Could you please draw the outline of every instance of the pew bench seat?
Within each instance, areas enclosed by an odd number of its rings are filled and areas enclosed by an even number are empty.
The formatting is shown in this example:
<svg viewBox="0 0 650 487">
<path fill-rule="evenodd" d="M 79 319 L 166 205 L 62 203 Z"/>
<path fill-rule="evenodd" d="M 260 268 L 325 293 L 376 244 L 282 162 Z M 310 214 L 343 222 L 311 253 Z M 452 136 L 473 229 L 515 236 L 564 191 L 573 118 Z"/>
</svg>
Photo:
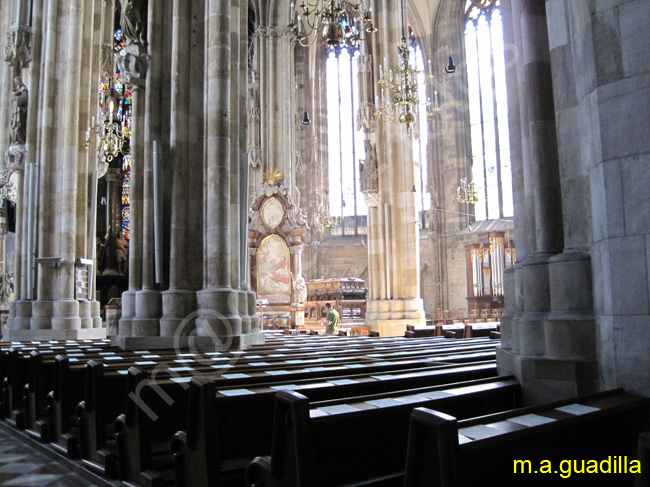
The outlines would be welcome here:
<svg viewBox="0 0 650 487">
<path fill-rule="evenodd" d="M 518 409 L 462 420 L 436 410 L 417 408 L 412 412 L 404 487 L 442 486 L 447 487 L 468 487 L 478 485 L 517 485 L 538 486 L 549 485 L 634 486 L 634 477 L 631 473 L 631 462 L 635 459 L 639 434 L 650 427 L 650 399 L 628 394 L 619 389 L 548 404 Z M 600 470 L 602 461 L 605 467 L 614 468 L 608 474 Z"/>
</svg>

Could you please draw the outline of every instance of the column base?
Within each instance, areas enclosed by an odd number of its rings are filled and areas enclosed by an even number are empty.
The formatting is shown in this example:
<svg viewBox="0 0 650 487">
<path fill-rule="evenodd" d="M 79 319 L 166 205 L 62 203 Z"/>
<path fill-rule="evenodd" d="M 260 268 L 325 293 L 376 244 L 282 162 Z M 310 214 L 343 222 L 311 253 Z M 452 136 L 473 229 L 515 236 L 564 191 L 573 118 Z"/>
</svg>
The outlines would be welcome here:
<svg viewBox="0 0 650 487">
<path fill-rule="evenodd" d="M 52 318 L 54 313 L 53 308 L 54 300 L 39 300 L 31 301 L 32 310 L 30 324 L 30 330 L 45 330 L 52 329 Z"/>
<path fill-rule="evenodd" d="M 98 339 L 106 339 L 106 332 L 105 328 L 86 328 L 84 329 L 46 329 L 24 330 L 7 330 L 7 336 L 3 338 L 8 341 L 33 341 L 56 340 L 75 340 Z"/>
<path fill-rule="evenodd" d="M 91 317 L 91 303 L 88 301 L 79 301 L 79 308 L 80 326 L 82 329 L 93 328 L 93 320 Z"/>
<path fill-rule="evenodd" d="M 425 326 L 425 318 L 422 300 L 418 298 L 412 299 L 368 300 L 365 322 L 369 325 L 373 331 L 378 331 L 381 336 L 404 336 L 407 325 Z"/>
<path fill-rule="evenodd" d="M 250 335 L 251 331 L 251 321 L 250 316 L 248 310 L 248 293 L 243 290 L 238 290 L 238 305 L 239 315 L 241 319 L 241 332 L 242 336 Z"/>
<path fill-rule="evenodd" d="M 193 336 L 156 336 L 134 337 L 115 336 L 111 338 L 111 345 L 118 347 L 123 350 L 143 350 L 166 349 L 172 349 L 180 351 L 196 350 L 197 351 L 214 351 L 234 349 L 246 349 L 250 345 L 249 340 L 242 340 L 241 337 L 230 337 L 229 343 L 214 341 L 211 337 L 205 336 Z"/>
<path fill-rule="evenodd" d="M 101 311 L 101 307 L 99 301 L 93 300 L 90 303 L 90 315 L 92 322 L 92 328 L 100 328 L 104 327 L 101 316 L 100 317 Z"/>
<path fill-rule="evenodd" d="M 162 302 L 160 292 L 155 290 L 141 290 L 136 292 L 135 299 L 135 315 L 131 322 L 131 336 L 138 337 L 160 336 L 160 322 Z"/>
<path fill-rule="evenodd" d="M 162 303 L 163 315 L 160 321 L 160 336 L 166 337 L 183 336 L 189 336 L 195 328 L 195 319 L 197 312 L 197 305 L 196 292 L 194 291 L 173 289 L 162 293 Z"/>
<path fill-rule="evenodd" d="M 53 301 L 53 315 L 51 321 L 51 328 L 56 330 L 81 329 L 80 306 L 79 301 L 72 299 L 60 299 Z"/>
<path fill-rule="evenodd" d="M 20 300 L 9 303 L 10 311 L 10 315 L 8 319 L 7 326 L 7 330 L 29 330 L 32 314 L 32 301 L 24 300 Z"/>
<path fill-rule="evenodd" d="M 196 332 L 197 336 L 208 337 L 222 343 L 227 347 L 230 340 L 242 336 L 242 320 L 239 314 L 239 304 L 238 291 L 228 288 L 208 288 L 197 293 L 197 300 L 199 307 L 196 319 Z"/>
<path fill-rule="evenodd" d="M 598 362 L 594 360 L 560 360 L 538 357 L 533 357 L 518 355 L 511 350 L 500 347 L 497 350 L 497 361 L 499 368 L 499 374 L 511 374 L 515 376 L 522 388 L 524 405 L 545 403 L 592 393 L 600 391 L 600 386 Z"/>
<path fill-rule="evenodd" d="M 121 336 L 132 336 L 132 321 L 135 314 L 135 301 L 136 291 L 129 290 L 123 293 L 121 301 L 122 313 L 118 326 L 118 334 Z"/>
</svg>

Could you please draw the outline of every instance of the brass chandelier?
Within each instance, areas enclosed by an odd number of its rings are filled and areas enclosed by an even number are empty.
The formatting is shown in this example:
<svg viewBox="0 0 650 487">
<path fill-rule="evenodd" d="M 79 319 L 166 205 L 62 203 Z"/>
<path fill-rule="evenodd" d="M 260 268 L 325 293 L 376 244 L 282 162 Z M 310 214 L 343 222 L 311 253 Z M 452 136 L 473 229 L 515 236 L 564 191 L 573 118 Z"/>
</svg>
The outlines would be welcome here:
<svg viewBox="0 0 650 487">
<path fill-rule="evenodd" d="M 399 60 L 399 65 L 392 69 L 388 69 L 381 64 L 379 66 L 379 78 L 377 82 L 379 86 L 379 93 L 376 97 L 376 110 L 374 115 L 384 122 L 388 122 L 397 119 L 403 126 L 407 135 L 409 135 L 420 114 L 420 101 L 418 91 L 418 75 L 424 71 L 417 68 L 411 63 L 409 44 L 406 37 L 404 15 L 404 7 L 402 1 L 402 36 L 397 48 Z M 438 99 L 438 92 L 433 89 L 433 103 L 429 97 L 425 104 L 425 113 L 428 118 L 435 116 L 440 110 Z M 431 81 L 434 77 L 431 68 L 431 61 L 427 62 L 429 67 L 426 80 Z"/>
<path fill-rule="evenodd" d="M 373 24 L 371 9 L 365 10 L 362 6 L 362 0 L 315 0 L 313 4 L 308 0 L 302 0 L 299 6 L 296 6 L 295 1 L 291 0 L 290 7 L 290 22 L 287 26 L 293 34 L 294 40 L 304 47 L 311 46 L 319 37 L 323 45 L 332 48 L 356 45 L 360 41 L 365 39 L 364 33 L 370 34 L 377 31 Z"/>
<path fill-rule="evenodd" d="M 462 204 L 467 203 L 465 204 L 476 205 L 478 202 L 478 198 L 474 181 L 468 181 L 467 178 L 463 178 L 460 180 L 460 184 L 457 189 L 457 201 Z"/>
<path fill-rule="evenodd" d="M 95 124 L 94 117 L 92 119 L 91 125 L 86 132 L 85 148 L 88 149 L 90 145 L 91 132 L 97 136 L 97 143 L 95 148 L 96 152 L 105 158 L 106 162 L 111 162 L 120 154 L 125 155 L 129 154 L 130 150 L 129 143 L 130 135 L 125 128 L 123 123 L 119 122 L 115 114 L 115 96 L 111 93 L 108 98 L 108 111 L 101 123 Z"/>
</svg>

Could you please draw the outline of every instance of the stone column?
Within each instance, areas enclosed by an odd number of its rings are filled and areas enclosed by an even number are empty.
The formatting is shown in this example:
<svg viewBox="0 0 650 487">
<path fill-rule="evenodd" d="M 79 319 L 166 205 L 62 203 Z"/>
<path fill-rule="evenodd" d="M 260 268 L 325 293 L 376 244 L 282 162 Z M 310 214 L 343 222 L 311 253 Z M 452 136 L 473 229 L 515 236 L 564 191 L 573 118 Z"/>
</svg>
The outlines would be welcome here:
<svg viewBox="0 0 650 487">
<path fill-rule="evenodd" d="M 28 162 L 28 147 L 34 149 L 35 145 L 38 110 L 38 103 L 28 104 L 27 123 L 27 146 L 13 148 L 9 147 L 10 139 L 9 118 L 11 114 L 13 76 L 22 73 L 21 69 L 30 65 L 34 55 L 40 58 L 40 45 L 41 35 L 40 31 L 35 32 L 31 27 L 20 21 L 21 11 L 24 7 L 19 1 L 3 3 L 0 18 L 5 19 L 6 34 L 5 61 L 9 64 L 4 64 L 2 70 L 2 86 L 6 87 L 0 96 L 2 112 L 0 120 L 0 148 L 5 163 L 9 160 L 9 165 L 5 169 L 5 174 L 9 175 L 14 172 L 18 203 L 16 221 L 14 299 L 10 304 L 9 329 L 26 330 L 30 328 L 32 301 L 27 299 L 27 269 L 26 265 L 27 251 L 27 240 L 24 235 L 27 224 L 26 204 L 29 195 L 25 190 L 26 179 L 24 178 L 25 166 Z M 32 99 L 38 98 L 38 83 L 27 81 Z M 31 68 L 31 80 L 39 79 L 40 66 L 37 62 Z M 33 25 L 37 25 L 42 18 L 40 8 L 33 20 Z M 14 13 L 12 18 L 12 8 Z"/>
<path fill-rule="evenodd" d="M 231 288 L 232 270 L 230 262 L 232 247 L 229 234 L 231 229 L 230 215 L 231 203 L 229 198 L 231 183 L 231 150 L 239 150 L 238 141 L 231 140 L 230 126 L 231 108 L 231 59 L 232 39 L 230 33 L 232 10 L 230 0 L 209 0 L 206 4 L 206 52 L 207 58 L 205 96 L 206 150 L 204 161 L 206 179 L 204 189 L 205 206 L 204 225 L 204 255 L 205 261 L 203 290 L 198 293 L 199 308 L 210 311 L 197 319 L 197 333 L 202 336 L 209 336 L 222 342 L 231 343 L 240 338 L 242 322 L 239 313 L 239 300 L 237 291 Z"/>
<path fill-rule="evenodd" d="M 411 191 L 414 181 L 411 138 L 396 119 L 391 122 L 380 124 L 377 128 L 378 194 L 377 210 L 369 212 L 369 227 L 375 227 L 369 238 L 374 243 L 369 247 L 370 259 L 382 260 L 384 269 L 375 269 L 369 276 L 369 288 L 381 290 L 381 285 L 376 287 L 375 280 L 384 281 L 384 295 L 370 297 L 365 320 L 382 335 L 403 335 L 407 324 L 424 324 L 424 313 L 419 284 L 419 239 L 417 227 L 414 195 Z M 381 54 L 375 58 L 386 57 L 391 67 L 399 64 L 397 46 L 401 36 L 402 27 L 399 16 L 394 15 L 398 5 L 387 1 L 375 14 L 380 29 L 373 37 L 373 52 Z M 378 249 L 378 239 L 384 239 L 383 254 Z"/>
<path fill-rule="evenodd" d="M 142 289 L 142 246 L 143 238 L 142 234 L 143 180 L 142 155 L 141 144 L 136 137 L 144 128 L 141 105 L 143 105 L 141 89 L 134 85 L 133 90 L 133 127 L 131 141 L 131 148 L 132 162 L 131 166 L 130 217 L 129 260 L 129 289 L 122 294 L 122 315 L 119 321 L 118 332 L 119 336 L 133 336 L 133 320 L 136 314 L 136 293 Z"/>
<path fill-rule="evenodd" d="M 173 168 L 172 185 L 170 277 L 169 290 L 163 293 L 163 314 L 160 332 L 161 336 L 188 335 L 194 327 L 194 320 L 184 321 L 196 307 L 196 290 L 192 290 L 192 276 L 188 269 L 197 254 L 190 250 L 193 246 L 192 237 L 198 238 L 193 229 L 196 225 L 196 216 L 190 213 L 190 194 L 195 190 L 190 184 L 190 161 L 195 160 L 199 154 L 195 154 L 190 145 L 190 93 L 195 86 L 191 79 L 192 58 L 191 53 L 192 1 L 174 0 L 173 7 L 171 73 L 172 82 L 171 91 L 171 110 L 170 157 Z M 187 323 L 182 331 L 177 328 L 182 323 Z"/>
<path fill-rule="evenodd" d="M 284 27 L 269 26 L 257 28 L 256 36 L 259 40 L 260 86 L 261 125 L 262 129 L 262 158 L 264 169 L 271 168 L 277 169 L 284 174 L 284 186 L 292 191 L 295 185 L 295 178 L 293 172 L 295 154 L 293 153 L 295 134 L 294 82 L 293 55 L 294 46 L 289 31 Z M 286 25 L 289 17 L 277 19 L 278 25 Z M 277 107 L 270 110 L 266 107 Z M 290 9 L 286 8 L 287 16 Z"/>
<path fill-rule="evenodd" d="M 133 165 L 140 163 L 142 170 L 142 203 L 141 216 L 142 254 L 141 258 L 142 274 L 141 289 L 137 291 L 135 298 L 135 315 L 132 321 L 132 336 L 136 337 L 147 336 L 160 336 L 160 320 L 162 313 L 162 300 L 160 292 L 156 286 L 155 265 L 154 205 L 153 166 L 153 140 L 159 140 L 160 115 L 159 96 L 162 69 L 160 44 L 153 38 L 160 29 L 155 29 L 151 34 L 151 47 L 148 54 L 152 57 L 151 66 L 154 71 L 160 71 L 150 73 L 146 78 L 145 86 L 140 95 L 144 100 L 144 105 L 136 106 L 134 101 L 134 119 L 136 110 L 142 110 L 144 126 L 142 131 L 133 135 L 137 137 L 137 143 L 141 144 L 136 153 L 139 157 L 133 161 Z M 156 2 L 150 2 L 149 11 L 155 16 Z M 138 56 L 145 57 L 146 50 L 138 45 L 139 52 Z"/>
<path fill-rule="evenodd" d="M 38 231 L 33 238 L 38 241 L 36 265 L 37 271 L 36 300 L 32 302 L 19 300 L 13 308 L 14 321 L 8 338 L 14 340 L 29 339 L 96 338 L 105 336 L 105 329 L 91 327 L 98 317 L 91 314 L 100 311 L 84 299 L 76 299 L 76 266 L 78 258 L 85 258 L 86 226 L 81 224 L 87 216 L 85 209 L 88 195 L 88 181 L 83 178 L 84 168 L 80 166 L 80 138 L 85 130 L 80 120 L 81 107 L 79 94 L 83 88 L 81 81 L 83 65 L 81 52 L 85 29 L 92 31 L 94 27 L 81 0 L 74 0 L 63 5 L 57 0 L 49 0 L 46 10 L 48 18 L 41 18 L 39 9 L 34 8 L 33 26 L 35 47 L 33 51 L 34 67 L 30 81 L 30 99 L 27 114 L 27 144 L 34 162 L 33 171 L 37 177 L 38 207 L 32 210 L 32 223 L 21 217 L 22 230 L 27 230 L 28 223 Z M 66 53 L 66 64 L 59 63 L 57 45 L 63 45 Z M 21 244 L 26 257 L 33 251 Z M 29 331 L 24 327 L 29 316 Z M 21 271 L 28 268 L 21 264 Z M 25 296 L 30 297 L 30 289 Z"/>
<path fill-rule="evenodd" d="M 514 269 L 505 273 L 507 312 L 502 320 L 504 342 L 498 353 L 500 373 L 514 373 L 524 388 L 525 401 L 536 402 L 567 397 L 596 390 L 595 337 L 592 309 L 590 258 L 570 247 L 560 254 L 565 244 L 565 235 L 569 236 L 575 231 L 565 224 L 565 214 L 562 210 L 563 199 L 567 194 L 561 186 L 557 134 L 554 100 L 564 100 L 566 96 L 557 89 L 552 75 L 548 28 L 556 22 L 564 23 L 565 19 L 546 19 L 546 4 L 530 0 L 511 3 L 512 33 L 520 57 L 516 75 L 518 79 L 518 114 L 520 122 L 521 148 L 524 163 L 521 169 L 515 168 L 514 177 L 521 177 L 524 185 L 515 185 L 516 212 L 518 216 L 517 243 L 518 262 Z M 567 68 L 558 59 L 557 72 L 564 72 Z"/>
<path fill-rule="evenodd" d="M 136 32 L 131 39 L 125 34 L 126 45 L 117 59 L 125 84 L 133 85 L 133 134 L 131 138 L 132 167 L 131 234 L 129 268 L 129 291 L 123 295 L 123 317 L 120 321 L 120 335 L 138 337 L 160 336 L 161 296 L 155 285 L 153 213 L 153 170 L 152 143 L 160 132 L 160 103 L 158 98 L 162 75 L 162 11 L 165 6 L 157 2 L 148 2 L 146 42 L 151 46 L 148 51 L 143 39 L 145 32 Z M 149 76 L 148 71 L 150 65 L 154 71 Z"/>
</svg>

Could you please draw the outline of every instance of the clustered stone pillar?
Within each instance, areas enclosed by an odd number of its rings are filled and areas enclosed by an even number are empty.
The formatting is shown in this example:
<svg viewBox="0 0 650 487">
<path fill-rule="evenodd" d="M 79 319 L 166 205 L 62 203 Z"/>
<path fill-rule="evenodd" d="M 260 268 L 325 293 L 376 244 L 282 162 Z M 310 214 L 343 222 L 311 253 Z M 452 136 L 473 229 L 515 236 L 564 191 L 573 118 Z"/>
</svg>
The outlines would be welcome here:
<svg viewBox="0 0 650 487">
<path fill-rule="evenodd" d="M 294 167 L 295 154 L 293 152 L 297 135 L 295 131 L 296 116 L 294 98 L 294 57 L 293 50 L 295 46 L 291 38 L 290 31 L 285 27 L 288 22 L 288 17 L 273 20 L 284 27 L 272 26 L 260 26 L 256 31 L 256 52 L 258 57 L 260 89 L 260 104 L 262 108 L 260 114 L 262 167 L 257 169 L 255 182 L 257 193 L 261 195 L 262 171 L 270 168 L 279 170 L 284 176 L 283 184 L 292 194 L 295 182 Z M 287 7 L 286 14 L 290 13 Z M 275 107 L 267 110 L 266 107 Z"/>
<path fill-rule="evenodd" d="M 383 336 L 403 335 L 407 324 L 424 324 L 424 313 L 419 284 L 419 243 L 414 194 L 410 191 L 414 183 L 414 173 L 412 165 L 412 146 L 410 138 L 398 121 L 382 123 L 377 127 L 376 149 L 378 165 L 378 206 L 369 208 L 369 278 L 370 296 L 367 309 L 366 321 Z M 396 2 L 383 2 L 375 12 L 379 31 L 373 35 L 373 52 L 385 55 L 391 65 L 398 65 L 397 48 L 402 28 L 399 16 L 393 15 L 398 9 Z M 382 56 L 375 56 L 375 65 L 379 66 L 376 60 Z"/>
<path fill-rule="evenodd" d="M 522 0 L 507 6 L 507 17 L 512 18 L 512 28 L 506 28 L 506 36 L 511 35 L 521 57 L 516 74 L 511 74 L 508 80 L 517 81 L 518 99 L 508 101 L 519 116 L 522 158 L 513 160 L 514 180 L 520 179 L 524 184 L 514 185 L 515 199 L 521 203 L 517 208 L 517 265 L 505 275 L 507 313 L 502 317 L 503 341 L 498 355 L 501 373 L 514 373 L 524 386 L 524 396 L 527 401 L 544 401 L 590 392 L 596 389 L 595 332 L 592 310 L 590 259 L 587 255 L 566 246 L 565 237 L 572 232 L 564 227 L 561 189 L 552 77 L 545 4 L 531 0 Z"/>
<path fill-rule="evenodd" d="M 172 50 L 172 67 L 171 71 L 172 93 L 171 105 L 172 121 L 170 129 L 170 161 L 173 166 L 173 178 L 172 199 L 175 203 L 171 219 L 171 249 L 169 290 L 165 291 L 162 298 L 163 310 L 160 329 L 161 336 L 172 336 L 176 333 L 184 335 L 190 332 L 192 322 L 182 321 L 195 309 L 196 293 L 201 284 L 196 277 L 201 275 L 196 263 L 196 257 L 201 254 L 201 248 L 195 243 L 200 237 L 193 222 L 202 214 L 199 210 L 194 216 L 191 209 L 197 210 L 189 197 L 196 186 L 196 170 L 190 168 L 190 161 L 196 157 L 195 147 L 190 141 L 190 126 L 191 94 L 192 58 L 188 55 L 191 39 L 190 35 L 192 2 L 176 0 L 173 7 Z M 182 325 L 185 329 L 179 330 Z"/>
<path fill-rule="evenodd" d="M 137 266 L 130 275 L 129 290 L 123 294 L 123 313 L 118 344 L 130 348 L 146 343 L 150 347 L 194 345 L 200 347 L 246 346 L 263 340 L 255 310 L 255 294 L 249 290 L 241 255 L 242 240 L 246 235 L 247 198 L 246 111 L 246 63 L 247 45 L 246 41 L 247 11 L 231 0 L 192 1 L 176 0 L 172 2 L 149 2 L 146 57 L 144 47 L 133 43 L 124 49 L 125 66 L 129 55 L 138 55 L 144 68 L 150 69 L 145 80 L 134 78 L 134 124 L 132 142 L 132 202 L 131 243 L 136 242 L 129 261 Z M 160 188 L 162 230 L 158 235 L 154 230 L 155 214 L 153 192 Z M 157 176 L 159 188 L 153 186 L 153 149 L 155 141 L 158 158 L 164 161 Z M 170 23 L 169 29 L 162 28 L 166 21 Z"/>
<path fill-rule="evenodd" d="M 84 36 L 97 27 L 92 22 L 95 4 L 87 5 L 80 0 L 72 0 L 61 6 L 57 0 L 48 0 L 46 10 L 40 4 L 33 7 L 31 27 L 25 25 L 32 2 L 14 1 L 12 6 L 17 13 L 16 46 L 20 59 L 14 63 L 15 75 L 26 81 L 29 100 L 25 112 L 27 123 L 25 141 L 20 141 L 12 134 L 12 144 L 26 141 L 26 149 L 21 155 L 21 164 L 29 165 L 31 177 L 22 179 L 18 198 L 25 203 L 19 209 L 19 221 L 16 245 L 19 250 L 16 281 L 20 283 L 16 301 L 11 306 L 7 340 L 96 338 L 106 336 L 99 317 L 99 305 L 89 296 L 77 297 L 77 274 L 90 258 L 86 253 L 90 237 L 85 222 L 89 183 L 87 179 L 89 160 L 83 147 L 82 135 L 88 123 L 86 110 L 81 104 L 82 47 Z M 66 64 L 61 63 L 57 49 L 61 45 L 65 46 Z M 24 35 L 32 31 L 33 51 Z M 31 266 L 35 268 L 35 291 L 32 285 Z M 34 231 L 28 240 L 27 229 Z M 26 215 L 25 208 L 31 208 Z"/>
</svg>

